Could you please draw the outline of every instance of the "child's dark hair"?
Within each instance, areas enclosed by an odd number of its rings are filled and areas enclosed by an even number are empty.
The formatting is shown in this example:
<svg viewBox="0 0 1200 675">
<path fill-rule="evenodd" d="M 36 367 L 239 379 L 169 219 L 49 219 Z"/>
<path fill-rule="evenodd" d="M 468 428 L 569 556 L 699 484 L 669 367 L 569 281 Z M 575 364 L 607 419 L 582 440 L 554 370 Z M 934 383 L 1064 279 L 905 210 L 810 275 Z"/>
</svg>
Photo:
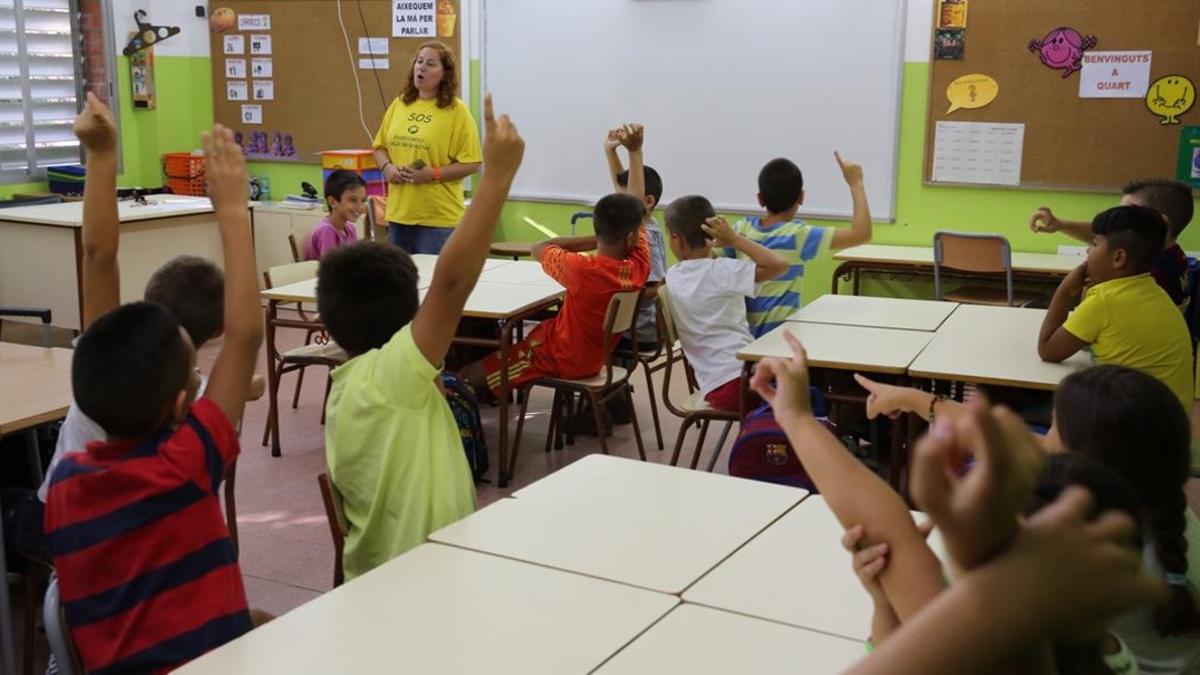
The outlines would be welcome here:
<svg viewBox="0 0 1200 675">
<path fill-rule="evenodd" d="M 665 211 L 665 223 L 669 232 L 678 236 L 688 248 L 693 249 L 706 246 L 709 238 L 702 228 L 706 220 L 716 215 L 714 208 L 708 199 L 698 195 L 688 195 L 673 200 Z"/>
<path fill-rule="evenodd" d="M 95 320 L 78 340 L 72 363 L 72 390 L 75 401 L 81 411 L 96 422 L 110 438 L 139 439 L 154 433 L 164 422 L 164 413 L 190 382 L 191 351 L 180 333 L 180 323 L 168 309 L 155 303 L 141 301 L 124 305 Z"/>
<path fill-rule="evenodd" d="M 1098 214 L 1092 222 L 1092 234 L 1107 236 L 1109 250 L 1124 249 L 1127 253 L 1132 274 L 1139 274 L 1148 272 L 1165 246 L 1167 225 L 1160 213 L 1148 207 L 1128 205 L 1111 208 Z"/>
<path fill-rule="evenodd" d="M 340 201 L 343 195 L 347 190 L 359 187 L 366 187 L 365 181 L 358 173 L 344 169 L 336 169 L 325 179 L 324 186 L 324 198 L 327 204 L 330 197 Z"/>
<path fill-rule="evenodd" d="M 1184 490 L 1190 471 L 1190 422 L 1178 399 L 1167 386 L 1155 378 L 1132 369 L 1103 364 L 1075 373 L 1061 381 L 1055 396 L 1055 417 L 1062 441 L 1070 451 L 1085 454 L 1105 464 L 1123 476 L 1137 491 L 1142 506 L 1141 519 L 1159 565 L 1165 574 L 1186 576 L 1188 570 L 1185 511 L 1187 506 Z M 1162 636 L 1200 635 L 1200 612 L 1194 592 L 1187 584 L 1174 584 L 1170 601 L 1155 608 L 1153 616 L 1155 627 Z"/>
<path fill-rule="evenodd" d="M 144 294 L 144 300 L 162 305 L 175 316 L 191 339 L 194 347 L 198 349 L 223 331 L 224 311 L 224 273 L 211 261 L 197 256 L 181 255 L 172 259 L 157 269 L 148 281 Z"/>
<path fill-rule="evenodd" d="M 803 179 L 802 172 L 796 164 L 785 158 L 778 158 L 770 161 L 761 169 L 758 178 L 758 191 L 764 207 L 772 214 L 785 212 L 794 206 L 801 198 L 803 191 Z"/>
<path fill-rule="evenodd" d="M 1092 520 L 1107 511 L 1119 511 L 1131 517 L 1138 524 L 1140 520 L 1141 503 L 1136 489 L 1116 471 L 1098 460 L 1081 453 L 1050 454 L 1026 505 L 1025 514 L 1031 515 L 1054 502 L 1067 487 L 1074 486 L 1084 487 L 1091 493 L 1093 500 L 1087 519 Z M 1099 640 L 1073 641 L 1056 640 L 1050 645 L 1058 675 L 1092 675 L 1109 671 L 1103 668 L 1103 644 Z"/>
<path fill-rule="evenodd" d="M 617 243 L 641 225 L 646 213 L 645 204 L 630 194 L 613 193 L 600 199 L 593 210 L 593 218 L 596 238 L 607 243 Z"/>
<path fill-rule="evenodd" d="M 353 356 L 381 347 L 397 332 L 411 321 L 419 306 L 417 269 L 409 254 L 399 247 L 376 242 L 361 242 L 333 249 L 321 259 L 317 277 L 318 308 L 326 327 L 336 343 Z"/>
<path fill-rule="evenodd" d="M 1177 238 L 1191 221 L 1194 215 L 1194 199 L 1192 190 L 1186 183 L 1164 178 L 1157 178 L 1131 182 L 1123 188 L 1122 194 L 1136 197 L 1143 205 L 1154 209 L 1167 218 L 1172 238 Z"/>
<path fill-rule="evenodd" d="M 657 208 L 661 200 L 663 189 L 663 183 L 660 175 L 656 170 L 649 166 L 644 166 L 644 172 L 645 191 L 647 196 L 653 197 L 655 203 L 649 208 Z M 617 176 L 617 183 L 623 188 L 628 188 L 629 170 L 621 171 Z"/>
</svg>

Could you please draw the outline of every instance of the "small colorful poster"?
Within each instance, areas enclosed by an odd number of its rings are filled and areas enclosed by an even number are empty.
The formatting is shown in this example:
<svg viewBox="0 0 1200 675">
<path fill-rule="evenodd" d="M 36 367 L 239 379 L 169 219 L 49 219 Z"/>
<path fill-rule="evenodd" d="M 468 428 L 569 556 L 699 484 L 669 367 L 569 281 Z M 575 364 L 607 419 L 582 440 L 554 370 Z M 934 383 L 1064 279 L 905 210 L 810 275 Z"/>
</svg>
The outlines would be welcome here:
<svg viewBox="0 0 1200 675">
<path fill-rule="evenodd" d="M 407 38 L 432 38 L 437 37 L 437 0 L 394 0 L 392 4 L 393 8 L 392 37 Z"/>
<path fill-rule="evenodd" d="M 963 60 L 965 47 L 965 31 L 961 29 L 937 29 L 934 35 L 934 59 L 939 60 Z"/>
<path fill-rule="evenodd" d="M 272 54 L 272 43 L 270 35 L 251 35 L 250 42 L 250 52 L 254 55 L 268 55 Z"/>
<path fill-rule="evenodd" d="M 242 54 L 245 52 L 245 38 L 241 35 L 225 35 L 223 38 L 223 53 L 227 55 Z"/>
<path fill-rule="evenodd" d="M 1150 49 L 1141 51 L 1090 51 L 1082 53 L 1079 94 L 1080 98 L 1141 98 L 1145 96 L 1149 86 L 1152 57 Z"/>
<path fill-rule="evenodd" d="M 967 16 L 968 0 L 940 0 L 939 4 L 937 29 L 965 29 L 967 26 Z"/>
<path fill-rule="evenodd" d="M 244 58 L 227 58 L 225 61 L 225 74 L 227 78 L 238 79 L 243 79 L 247 78 L 246 61 Z"/>
<path fill-rule="evenodd" d="M 259 125 L 263 124 L 262 106 L 255 104 L 245 104 L 241 106 L 241 115 L 242 121 L 246 124 L 252 124 Z"/>
<path fill-rule="evenodd" d="M 1176 178 L 1189 185 L 1194 189 L 1200 189 L 1200 126 L 1183 126 L 1180 133 L 1179 153 Z"/>
<path fill-rule="evenodd" d="M 273 77 L 273 62 L 272 58 L 253 58 L 251 61 L 251 71 L 254 78 L 268 78 Z"/>
<path fill-rule="evenodd" d="M 242 14 L 237 16 L 237 22 L 238 30 L 244 31 L 261 30 L 271 30 L 271 18 L 269 14 Z"/>
</svg>

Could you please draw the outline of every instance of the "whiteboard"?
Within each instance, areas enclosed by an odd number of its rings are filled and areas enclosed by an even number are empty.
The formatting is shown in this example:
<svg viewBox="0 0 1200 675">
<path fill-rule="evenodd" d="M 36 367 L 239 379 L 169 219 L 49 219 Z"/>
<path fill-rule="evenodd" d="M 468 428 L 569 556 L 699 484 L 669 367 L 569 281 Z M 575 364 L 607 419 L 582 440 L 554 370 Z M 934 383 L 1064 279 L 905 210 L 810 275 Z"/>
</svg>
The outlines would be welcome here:
<svg viewBox="0 0 1200 675">
<path fill-rule="evenodd" d="M 512 188 L 513 198 L 590 204 L 610 191 L 601 144 L 607 129 L 632 120 L 646 125 L 646 162 L 661 172 L 665 186 L 663 204 L 683 194 L 702 194 L 725 212 L 758 211 L 757 173 L 768 160 L 782 156 L 795 161 L 804 172 L 806 197 L 801 214 L 842 219 L 851 213 L 851 197 L 832 154 L 835 150 L 864 166 L 867 193 L 875 220 L 894 218 L 906 0 L 485 0 L 483 9 L 482 62 L 483 87 L 494 95 L 498 110 L 510 114 L 527 141 L 525 160 Z"/>
</svg>

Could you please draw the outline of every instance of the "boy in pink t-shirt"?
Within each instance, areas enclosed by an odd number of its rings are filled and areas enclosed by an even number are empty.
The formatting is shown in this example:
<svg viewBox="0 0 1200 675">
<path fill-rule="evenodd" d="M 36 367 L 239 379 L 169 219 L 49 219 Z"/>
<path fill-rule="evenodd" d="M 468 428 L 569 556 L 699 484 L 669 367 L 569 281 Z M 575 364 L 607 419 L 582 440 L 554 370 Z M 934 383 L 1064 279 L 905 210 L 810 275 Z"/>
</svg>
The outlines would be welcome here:
<svg viewBox="0 0 1200 675">
<path fill-rule="evenodd" d="M 324 183 L 324 195 L 329 212 L 326 218 L 315 228 L 310 236 L 305 255 L 306 260 L 320 260 L 329 250 L 356 241 L 356 231 L 355 222 L 366 212 L 366 186 L 362 177 L 351 171 L 340 169 L 332 172 Z"/>
</svg>

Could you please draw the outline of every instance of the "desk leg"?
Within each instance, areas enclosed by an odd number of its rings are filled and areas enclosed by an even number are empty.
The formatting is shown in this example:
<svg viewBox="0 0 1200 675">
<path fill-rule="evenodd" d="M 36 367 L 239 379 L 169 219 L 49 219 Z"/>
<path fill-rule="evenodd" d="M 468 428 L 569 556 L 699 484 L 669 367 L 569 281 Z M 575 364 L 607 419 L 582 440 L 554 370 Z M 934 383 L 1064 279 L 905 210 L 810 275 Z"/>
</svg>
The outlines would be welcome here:
<svg viewBox="0 0 1200 675">
<path fill-rule="evenodd" d="M 40 486 L 44 479 L 44 474 L 41 465 L 41 457 L 39 447 L 39 443 L 36 428 L 31 428 L 26 431 L 26 444 L 28 456 L 27 458 L 30 463 L 30 469 L 34 484 Z"/>
<path fill-rule="evenodd" d="M 7 569 L 4 555 L 0 555 L 0 672 L 4 675 L 16 675 L 16 669 L 15 652 Z M 0 541 L 3 541 L 3 526 L 0 522 Z M 29 583 L 27 578 L 24 583 Z"/>
<path fill-rule="evenodd" d="M 265 330 L 265 340 L 267 347 L 268 384 L 269 413 L 266 422 L 271 444 L 271 456 L 276 457 L 281 456 L 278 415 L 278 381 L 277 364 L 278 354 L 275 341 L 276 333 L 277 301 L 270 300 L 266 311 Z"/>
</svg>

